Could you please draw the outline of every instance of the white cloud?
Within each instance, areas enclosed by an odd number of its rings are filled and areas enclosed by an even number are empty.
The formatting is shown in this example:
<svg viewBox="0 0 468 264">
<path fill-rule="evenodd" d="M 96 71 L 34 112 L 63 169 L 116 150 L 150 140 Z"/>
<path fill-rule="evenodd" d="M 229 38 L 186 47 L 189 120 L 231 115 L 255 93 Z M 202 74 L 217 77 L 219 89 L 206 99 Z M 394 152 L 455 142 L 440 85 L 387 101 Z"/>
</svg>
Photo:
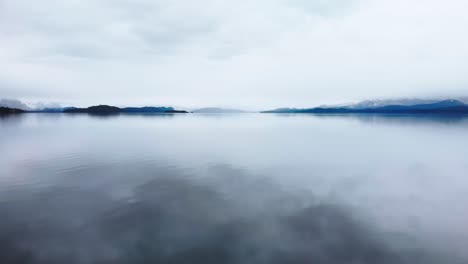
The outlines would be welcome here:
<svg viewBox="0 0 468 264">
<path fill-rule="evenodd" d="M 425 96 L 455 96 L 468 94 L 468 38 L 465 33 L 468 23 L 468 19 L 464 12 L 468 7 L 468 2 L 462 0 L 426 1 L 381 0 L 331 1 L 278 0 L 236 1 L 206 0 L 197 1 L 145 0 L 56 1 L 46 0 L 35 3 L 24 0 L 0 0 L 0 90 L 3 97 L 31 100 L 48 100 L 81 104 L 104 103 L 127 104 L 171 104 L 191 106 L 213 105 L 256 108 L 283 106 L 307 106 L 376 97 Z"/>
</svg>

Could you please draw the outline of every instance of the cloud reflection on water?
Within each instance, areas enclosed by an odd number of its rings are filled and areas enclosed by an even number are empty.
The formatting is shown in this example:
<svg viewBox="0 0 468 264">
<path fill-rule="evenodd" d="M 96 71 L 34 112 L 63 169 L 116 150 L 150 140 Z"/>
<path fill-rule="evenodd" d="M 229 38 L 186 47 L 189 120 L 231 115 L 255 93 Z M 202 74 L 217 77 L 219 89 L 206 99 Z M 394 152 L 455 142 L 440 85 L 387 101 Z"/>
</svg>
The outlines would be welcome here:
<svg viewBox="0 0 468 264">
<path fill-rule="evenodd" d="M 95 174 L 88 173 L 87 178 L 106 176 L 99 184 L 86 185 L 86 179 L 76 179 L 81 176 L 70 169 L 57 184 L 39 189 L 26 185 L 1 192 L 0 215 L 0 263 L 11 263 L 181 263 L 322 263 L 326 264 L 351 263 L 460 263 L 455 257 L 440 254 L 421 242 L 384 233 L 363 219 L 349 208 L 331 201 L 320 201 L 305 193 L 294 193 L 287 191 L 270 179 L 252 175 L 245 171 L 227 166 L 215 166 L 200 177 L 177 168 L 152 166 L 132 171 L 136 164 L 114 164 L 100 167 Z M 125 173 L 115 173 L 126 168 Z"/>
</svg>

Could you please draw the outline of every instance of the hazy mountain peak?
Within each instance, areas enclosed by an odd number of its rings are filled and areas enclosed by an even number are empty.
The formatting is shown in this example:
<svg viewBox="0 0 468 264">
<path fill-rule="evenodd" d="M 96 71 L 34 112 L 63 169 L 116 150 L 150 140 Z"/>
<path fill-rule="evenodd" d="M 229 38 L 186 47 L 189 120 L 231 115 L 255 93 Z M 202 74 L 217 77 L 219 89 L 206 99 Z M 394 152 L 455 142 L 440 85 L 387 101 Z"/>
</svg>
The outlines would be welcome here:
<svg viewBox="0 0 468 264">
<path fill-rule="evenodd" d="M 468 113 L 468 105 L 463 102 L 463 101 L 455 99 L 436 100 L 428 99 L 402 99 L 400 100 L 369 100 L 360 102 L 355 104 L 336 106 L 322 106 L 311 108 L 302 109 L 286 108 L 282 108 L 263 112 L 284 113 L 388 113 L 392 112 L 397 113 L 443 113 Z"/>
<path fill-rule="evenodd" d="M 247 112 L 242 110 L 236 109 L 222 108 L 214 107 L 208 107 L 204 108 L 200 108 L 192 111 L 195 113 L 244 113 Z"/>
<path fill-rule="evenodd" d="M 400 99 L 384 99 L 366 100 L 359 102 L 346 105 L 343 106 L 347 108 L 357 109 L 372 108 L 383 107 L 389 105 L 403 105 L 405 106 L 421 104 L 428 104 L 438 102 L 441 100 L 433 99 L 429 99 L 409 98 L 404 98 Z"/>
<path fill-rule="evenodd" d="M 31 110 L 31 107 L 30 107 L 26 104 L 18 100 L 14 99 L 0 99 L 0 107 L 12 108 L 16 109 L 27 110 Z"/>
</svg>

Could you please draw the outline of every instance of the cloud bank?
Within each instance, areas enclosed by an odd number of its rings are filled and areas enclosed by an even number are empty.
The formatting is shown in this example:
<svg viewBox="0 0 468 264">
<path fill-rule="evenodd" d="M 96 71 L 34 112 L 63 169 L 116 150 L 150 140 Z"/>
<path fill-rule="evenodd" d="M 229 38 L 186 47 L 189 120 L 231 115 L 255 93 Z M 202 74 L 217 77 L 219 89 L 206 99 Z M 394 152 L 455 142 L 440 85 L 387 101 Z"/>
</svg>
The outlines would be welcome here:
<svg viewBox="0 0 468 264">
<path fill-rule="evenodd" d="M 351 0 L 314 1 L 292 0 L 227 1 L 207 0 L 197 1 L 141 0 L 57 1 L 47 0 L 35 3 L 24 0 L 1 0 L 0 8 L 0 90 L 2 97 L 33 101 L 55 101 L 65 104 L 88 105 L 105 101 L 111 104 L 168 104 L 192 107 L 212 105 L 253 108 L 266 108 L 292 105 L 305 107 L 325 103 L 337 103 L 370 98 L 430 96 L 462 96 L 468 94 L 468 38 L 465 33 L 468 19 L 464 12 L 468 7 L 465 0 L 436 1 L 370 0 Z"/>
</svg>

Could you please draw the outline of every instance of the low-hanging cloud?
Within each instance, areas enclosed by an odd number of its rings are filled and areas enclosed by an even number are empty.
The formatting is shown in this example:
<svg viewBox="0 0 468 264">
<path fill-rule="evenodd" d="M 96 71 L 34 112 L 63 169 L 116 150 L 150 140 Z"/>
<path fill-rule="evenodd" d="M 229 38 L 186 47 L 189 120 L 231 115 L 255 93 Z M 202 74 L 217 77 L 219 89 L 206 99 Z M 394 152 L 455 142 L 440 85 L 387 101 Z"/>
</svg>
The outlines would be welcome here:
<svg viewBox="0 0 468 264">
<path fill-rule="evenodd" d="M 1 99 L 0 97 L 0 107 L 6 107 L 20 109 L 25 110 L 29 110 L 30 108 L 28 105 L 18 100 L 12 99 Z"/>
</svg>

